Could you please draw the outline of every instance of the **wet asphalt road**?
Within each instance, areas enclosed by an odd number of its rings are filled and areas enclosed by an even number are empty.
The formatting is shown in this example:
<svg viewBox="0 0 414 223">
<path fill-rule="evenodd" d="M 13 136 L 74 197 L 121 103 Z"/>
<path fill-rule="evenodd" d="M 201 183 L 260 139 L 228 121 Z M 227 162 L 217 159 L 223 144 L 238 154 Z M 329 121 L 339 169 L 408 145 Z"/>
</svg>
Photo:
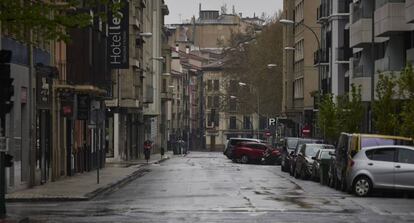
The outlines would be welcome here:
<svg viewBox="0 0 414 223">
<path fill-rule="evenodd" d="M 100 196 L 94 200 L 85 202 L 35 203 L 12 203 L 7 205 L 9 213 L 28 216 L 32 222 L 376 222 L 414 222 L 414 200 L 401 197 L 379 196 L 367 198 L 357 198 L 310 181 L 297 180 L 280 171 L 280 166 L 246 165 L 232 163 L 220 153 L 209 153 L 193 152 L 186 157 L 176 157 L 160 164 L 149 166 L 146 174 L 127 185 L 109 194 Z"/>
</svg>

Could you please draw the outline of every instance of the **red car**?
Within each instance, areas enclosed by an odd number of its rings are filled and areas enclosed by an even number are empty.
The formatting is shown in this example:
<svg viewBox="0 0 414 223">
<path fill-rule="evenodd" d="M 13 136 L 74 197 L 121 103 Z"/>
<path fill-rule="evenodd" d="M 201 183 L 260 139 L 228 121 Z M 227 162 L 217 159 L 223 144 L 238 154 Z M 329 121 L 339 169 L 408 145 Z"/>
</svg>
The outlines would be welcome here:
<svg viewBox="0 0 414 223">
<path fill-rule="evenodd" d="M 262 161 L 262 159 L 266 150 L 270 148 L 265 144 L 261 143 L 249 142 L 244 142 L 246 143 L 241 143 L 236 146 L 233 151 L 233 161 L 238 162 L 245 163 L 254 162 L 258 162 Z"/>
<path fill-rule="evenodd" d="M 281 158 L 282 152 L 281 154 L 281 149 L 268 147 L 265 151 L 263 155 L 262 162 L 263 164 L 276 165 L 280 165 L 281 163 Z"/>
</svg>

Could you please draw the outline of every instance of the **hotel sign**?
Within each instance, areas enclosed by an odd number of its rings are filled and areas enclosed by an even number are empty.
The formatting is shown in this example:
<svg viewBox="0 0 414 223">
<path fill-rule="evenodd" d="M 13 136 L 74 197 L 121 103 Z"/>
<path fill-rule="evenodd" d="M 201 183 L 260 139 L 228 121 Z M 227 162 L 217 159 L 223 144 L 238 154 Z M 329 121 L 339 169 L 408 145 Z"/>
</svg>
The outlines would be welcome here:
<svg viewBox="0 0 414 223">
<path fill-rule="evenodd" d="M 118 11 L 109 10 L 108 15 L 108 61 L 110 69 L 125 69 L 129 68 L 129 1 L 125 0 L 111 0 L 115 4 L 122 4 Z"/>
</svg>

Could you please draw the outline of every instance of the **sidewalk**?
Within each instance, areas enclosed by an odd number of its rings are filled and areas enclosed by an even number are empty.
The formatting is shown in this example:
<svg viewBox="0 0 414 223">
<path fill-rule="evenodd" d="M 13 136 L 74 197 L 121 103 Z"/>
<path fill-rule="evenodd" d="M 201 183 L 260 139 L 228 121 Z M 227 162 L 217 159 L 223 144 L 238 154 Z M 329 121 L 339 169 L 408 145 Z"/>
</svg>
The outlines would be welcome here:
<svg viewBox="0 0 414 223">
<path fill-rule="evenodd" d="M 49 201 L 77 201 L 88 200 L 119 187 L 145 174 L 148 171 L 143 167 L 147 165 L 146 160 L 136 160 L 132 161 L 107 163 L 105 168 L 100 169 L 100 183 L 97 185 L 97 170 L 69 177 L 55 182 L 50 182 L 44 185 L 38 186 L 28 189 L 14 192 L 6 195 L 6 200 L 9 202 L 15 201 L 16 202 Z M 152 154 L 149 164 L 159 163 L 168 159 L 173 156 L 171 152 L 167 152 L 162 159 L 160 154 Z"/>
</svg>

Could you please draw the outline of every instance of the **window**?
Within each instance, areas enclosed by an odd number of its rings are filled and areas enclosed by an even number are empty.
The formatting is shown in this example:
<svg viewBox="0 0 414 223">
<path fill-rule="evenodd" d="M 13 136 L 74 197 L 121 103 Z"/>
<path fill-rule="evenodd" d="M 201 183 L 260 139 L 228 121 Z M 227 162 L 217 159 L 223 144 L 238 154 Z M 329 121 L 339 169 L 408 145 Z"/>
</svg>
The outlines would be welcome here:
<svg viewBox="0 0 414 223">
<path fill-rule="evenodd" d="M 303 98 L 303 78 L 301 78 L 294 81 L 294 99 L 299 99 Z"/>
<path fill-rule="evenodd" d="M 234 112 L 237 111 L 237 106 L 236 99 L 232 98 L 230 98 L 229 101 L 229 110 L 230 112 Z"/>
<path fill-rule="evenodd" d="M 238 89 L 238 85 L 237 81 L 233 80 L 230 80 L 229 87 L 229 93 L 234 94 L 236 94 Z"/>
<path fill-rule="evenodd" d="M 414 164 L 414 150 L 406 149 L 399 149 L 398 154 L 398 161 L 399 163 L 403 163 Z"/>
<path fill-rule="evenodd" d="M 220 119 L 220 114 L 217 112 L 216 111 L 214 118 L 214 125 L 215 127 L 219 127 Z"/>
<path fill-rule="evenodd" d="M 230 119 L 229 128 L 232 129 L 237 129 L 237 118 L 235 116 L 231 116 Z"/>
<path fill-rule="evenodd" d="M 212 96 L 208 96 L 207 99 L 207 108 L 212 108 L 213 98 Z"/>
<path fill-rule="evenodd" d="M 243 128 L 246 129 L 250 129 L 251 127 L 250 117 L 248 116 L 244 116 L 243 119 Z"/>
<path fill-rule="evenodd" d="M 213 122 L 212 120 L 212 116 L 211 113 L 207 113 L 206 116 L 207 114 L 207 126 L 211 126 Z"/>
<path fill-rule="evenodd" d="M 213 87 L 212 84 L 213 86 L 212 80 L 207 80 L 207 89 L 208 91 L 212 91 Z"/>
<path fill-rule="evenodd" d="M 220 89 L 219 80 L 214 80 L 214 89 L 215 91 L 219 91 Z"/>
<path fill-rule="evenodd" d="M 380 149 L 375 149 L 366 151 L 366 156 L 371 160 L 379 161 L 394 162 L 395 149 L 393 148 L 382 148 Z"/>
<path fill-rule="evenodd" d="M 213 100 L 214 99 L 213 103 L 214 107 L 215 108 L 219 108 L 220 106 L 220 96 L 214 96 Z"/>
</svg>

